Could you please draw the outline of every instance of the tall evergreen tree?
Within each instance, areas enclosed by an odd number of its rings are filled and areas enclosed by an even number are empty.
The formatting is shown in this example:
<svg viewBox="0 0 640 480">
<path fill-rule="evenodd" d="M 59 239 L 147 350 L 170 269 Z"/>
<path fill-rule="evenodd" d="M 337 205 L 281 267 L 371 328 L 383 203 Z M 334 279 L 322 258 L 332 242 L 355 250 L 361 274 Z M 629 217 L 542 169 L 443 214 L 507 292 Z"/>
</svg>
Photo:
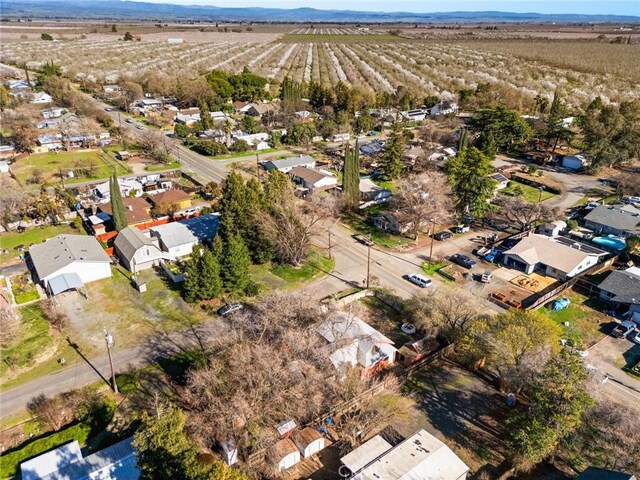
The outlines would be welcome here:
<svg viewBox="0 0 640 480">
<path fill-rule="evenodd" d="M 497 150 L 495 139 L 492 130 L 483 131 L 478 138 L 476 144 L 478 149 L 483 153 L 491 160 L 495 158 Z"/>
<path fill-rule="evenodd" d="M 221 273 L 223 284 L 226 291 L 236 294 L 243 294 L 247 293 L 251 286 L 252 282 L 249 271 L 251 260 L 248 249 L 240 236 L 236 233 L 230 233 L 225 240 L 224 244 Z"/>
<path fill-rule="evenodd" d="M 480 216 L 489 208 L 488 201 L 494 193 L 495 181 L 487 176 L 493 171 L 491 163 L 488 157 L 475 147 L 471 147 L 463 150 L 447 162 L 445 170 L 456 199 L 455 203 L 456 209 L 460 214 L 470 214 Z"/>
<path fill-rule="evenodd" d="M 202 259 L 202 248 L 200 245 L 196 245 L 193 250 L 190 258 L 186 263 L 184 274 L 184 281 L 182 285 L 185 299 L 187 302 L 192 303 L 198 301 L 202 298 L 202 283 L 200 279 L 200 275 Z"/>
<path fill-rule="evenodd" d="M 200 105 L 200 121 L 203 130 L 211 130 L 214 126 L 214 122 L 212 117 L 211 117 L 209 108 L 207 102 L 203 100 Z"/>
<path fill-rule="evenodd" d="M 116 231 L 120 232 L 122 230 L 127 227 L 126 212 L 121 194 L 117 177 L 115 171 L 111 177 L 110 186 L 110 198 L 113 215 L 112 214 L 113 221 Z"/>
<path fill-rule="evenodd" d="M 551 144 L 553 144 L 551 151 L 552 155 L 555 153 L 557 146 L 560 141 L 570 142 L 574 135 L 572 131 L 566 127 L 563 120 L 567 115 L 567 110 L 561 100 L 560 94 L 556 90 L 549 112 L 549 114 L 545 120 L 544 138 Z"/>
<path fill-rule="evenodd" d="M 405 143 L 405 137 L 399 122 L 396 122 L 392 132 L 386 144 L 382 160 L 382 166 L 383 174 L 386 179 L 391 180 L 398 178 L 401 175 L 403 166 L 401 159 Z"/>
<path fill-rule="evenodd" d="M 463 150 L 467 147 L 468 141 L 468 132 L 466 128 L 463 128 L 460 133 L 460 135 L 458 147 L 458 151 L 462 151 Z"/>
<path fill-rule="evenodd" d="M 345 155 L 343 173 L 343 191 L 345 199 L 350 207 L 355 207 L 358 205 L 360 197 L 360 170 L 359 147 L 358 141 L 357 140 L 355 146 L 352 150 L 348 144 L 345 151 Z"/>
<path fill-rule="evenodd" d="M 222 292 L 223 287 L 220 274 L 221 268 L 218 259 L 210 249 L 205 249 L 200 260 L 199 279 L 201 284 L 200 291 L 200 296 L 202 300 L 210 300 L 218 297 Z"/>
</svg>

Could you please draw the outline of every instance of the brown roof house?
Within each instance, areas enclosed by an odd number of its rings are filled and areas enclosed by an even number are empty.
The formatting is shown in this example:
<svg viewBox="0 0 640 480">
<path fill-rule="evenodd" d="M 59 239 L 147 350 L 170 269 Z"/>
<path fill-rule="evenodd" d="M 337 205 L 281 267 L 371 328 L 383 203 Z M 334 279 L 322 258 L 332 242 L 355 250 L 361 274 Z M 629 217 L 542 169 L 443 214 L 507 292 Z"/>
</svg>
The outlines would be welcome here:
<svg viewBox="0 0 640 480">
<path fill-rule="evenodd" d="M 182 190 L 176 189 L 172 189 L 149 197 L 149 199 L 156 209 L 167 210 L 169 209 L 179 211 L 191 207 L 191 196 Z"/>
<path fill-rule="evenodd" d="M 124 197 L 123 201 L 127 223 L 130 226 L 141 224 L 152 220 L 150 213 L 151 206 L 144 198 L 138 197 Z M 113 219 L 113 212 L 112 205 L 111 202 L 99 205 L 98 209 Z"/>
<path fill-rule="evenodd" d="M 316 190 L 323 190 L 335 187 L 337 184 L 337 177 L 328 173 L 313 169 L 301 166 L 295 166 L 289 173 L 293 181 L 312 192 Z"/>
</svg>

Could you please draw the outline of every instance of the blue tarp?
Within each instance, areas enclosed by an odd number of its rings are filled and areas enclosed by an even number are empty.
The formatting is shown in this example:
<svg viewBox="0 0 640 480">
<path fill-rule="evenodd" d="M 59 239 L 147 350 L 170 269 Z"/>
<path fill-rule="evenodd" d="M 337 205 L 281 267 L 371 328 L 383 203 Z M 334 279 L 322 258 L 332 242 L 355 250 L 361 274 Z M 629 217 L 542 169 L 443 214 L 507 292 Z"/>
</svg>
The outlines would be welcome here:
<svg viewBox="0 0 640 480">
<path fill-rule="evenodd" d="M 562 310 L 570 305 L 571 302 L 568 298 L 564 297 L 564 298 L 558 300 L 553 303 L 553 307 L 552 307 L 554 311 L 558 311 Z"/>
</svg>

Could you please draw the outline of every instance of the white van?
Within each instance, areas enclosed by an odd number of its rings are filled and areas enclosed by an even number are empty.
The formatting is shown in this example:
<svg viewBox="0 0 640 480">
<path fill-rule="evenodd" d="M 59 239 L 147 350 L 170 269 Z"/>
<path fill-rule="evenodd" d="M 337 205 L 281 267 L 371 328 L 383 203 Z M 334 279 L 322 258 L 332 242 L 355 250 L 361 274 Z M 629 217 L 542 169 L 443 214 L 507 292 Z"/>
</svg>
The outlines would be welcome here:
<svg viewBox="0 0 640 480">
<path fill-rule="evenodd" d="M 426 288 L 432 284 L 432 281 L 424 276 L 419 274 L 409 274 L 407 277 L 409 281 L 422 288 Z"/>
</svg>

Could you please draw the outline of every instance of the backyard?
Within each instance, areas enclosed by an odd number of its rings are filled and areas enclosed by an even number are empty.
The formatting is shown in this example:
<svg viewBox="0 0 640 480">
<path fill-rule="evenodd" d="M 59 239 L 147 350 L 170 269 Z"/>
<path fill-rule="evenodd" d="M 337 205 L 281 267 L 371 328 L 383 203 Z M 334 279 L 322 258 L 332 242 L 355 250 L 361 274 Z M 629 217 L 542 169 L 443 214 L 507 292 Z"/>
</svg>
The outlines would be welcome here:
<svg viewBox="0 0 640 480">
<path fill-rule="evenodd" d="M 85 234 L 84 230 L 76 230 L 71 225 L 61 224 L 62 225 L 51 226 L 53 225 L 30 228 L 21 233 L 17 232 L 4 233 L 0 234 L 0 249 L 7 249 L 9 253 L 4 253 L 0 254 L 0 260 L 3 264 L 11 259 L 19 256 L 22 252 L 15 248 L 23 245 L 26 251 L 31 244 L 36 244 L 61 234 Z"/>
<path fill-rule="evenodd" d="M 393 248 L 409 244 L 414 241 L 406 236 L 393 234 L 378 228 L 371 224 L 366 216 L 368 214 L 377 213 L 389 207 L 384 205 L 378 205 L 365 210 L 362 215 L 354 212 L 348 212 L 343 215 L 343 219 L 357 234 L 368 235 L 378 245 L 390 248 Z"/>
<path fill-rule="evenodd" d="M 40 298 L 40 297 L 35 284 L 31 281 L 30 274 L 28 273 L 21 275 L 12 277 L 11 281 L 12 285 L 12 291 L 16 304 L 23 304 Z"/>
<path fill-rule="evenodd" d="M 77 150 L 65 152 L 53 152 L 31 155 L 12 164 L 12 171 L 23 185 L 31 183 L 39 184 L 60 182 L 60 176 L 61 172 L 66 175 L 73 171 L 73 178 L 65 178 L 65 183 L 76 183 L 91 180 L 108 178 L 115 170 L 118 175 L 124 175 L 128 173 L 126 169 L 117 162 L 106 155 L 100 150 Z"/>
<path fill-rule="evenodd" d="M 334 267 L 334 260 L 321 254 L 318 250 L 313 250 L 303 264 L 299 267 L 295 267 L 277 264 L 255 265 L 251 267 L 251 274 L 254 281 L 271 289 L 282 289 L 293 288 L 301 284 L 318 278 L 331 272 Z"/>
</svg>

